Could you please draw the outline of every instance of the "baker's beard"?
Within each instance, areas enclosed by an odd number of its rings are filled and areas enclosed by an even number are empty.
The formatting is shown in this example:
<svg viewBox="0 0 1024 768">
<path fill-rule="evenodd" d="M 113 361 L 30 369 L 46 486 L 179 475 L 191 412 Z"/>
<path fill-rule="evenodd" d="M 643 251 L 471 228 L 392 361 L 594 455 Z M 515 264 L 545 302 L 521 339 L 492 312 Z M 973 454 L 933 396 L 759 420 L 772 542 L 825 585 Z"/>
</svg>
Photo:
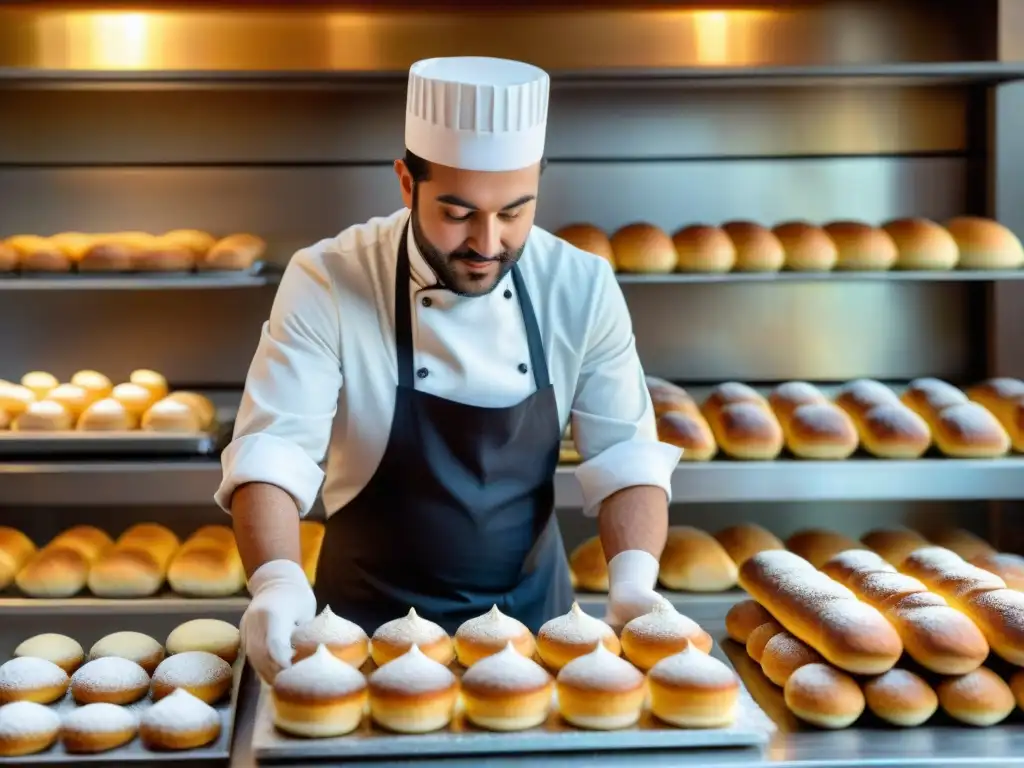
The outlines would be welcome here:
<svg viewBox="0 0 1024 768">
<path fill-rule="evenodd" d="M 472 297 L 484 296 L 492 292 L 518 261 L 525 250 L 526 242 L 514 251 L 504 251 L 496 256 L 490 257 L 484 256 L 469 248 L 464 248 L 446 252 L 434 246 L 424 234 L 419 219 L 416 204 L 414 200 L 411 222 L 415 242 L 423 258 L 435 273 L 444 287 L 457 295 Z M 459 259 L 470 261 L 499 261 L 497 271 L 493 274 L 477 276 L 473 275 L 460 275 L 455 269 L 454 265 Z"/>
</svg>

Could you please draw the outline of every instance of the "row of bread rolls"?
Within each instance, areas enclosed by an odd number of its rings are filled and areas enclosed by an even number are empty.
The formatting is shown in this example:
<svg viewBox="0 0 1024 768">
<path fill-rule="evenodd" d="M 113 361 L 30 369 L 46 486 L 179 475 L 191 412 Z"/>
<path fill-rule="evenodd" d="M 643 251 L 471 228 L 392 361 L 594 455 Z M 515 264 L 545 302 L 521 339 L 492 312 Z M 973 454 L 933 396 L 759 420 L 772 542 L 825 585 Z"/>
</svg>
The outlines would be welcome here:
<svg viewBox="0 0 1024 768">
<path fill-rule="evenodd" d="M 202 747 L 217 738 L 221 729 L 221 715 L 210 706 L 226 698 L 234 678 L 232 666 L 239 654 L 240 638 L 236 626 L 216 619 L 196 619 L 178 625 L 163 644 L 146 634 L 123 630 L 106 635 L 92 646 L 87 656 L 79 642 L 63 634 L 45 633 L 31 637 L 18 644 L 13 657 L 0 668 L 0 756 L 18 756 L 42 752 L 61 740 L 66 751 L 73 754 L 105 753 L 131 743 L 138 734 L 145 748 L 156 750 L 181 750 Z M 77 706 L 60 715 L 57 709 L 45 706 L 62 700 L 68 692 Z M 154 704 L 140 713 L 136 707 L 128 708 L 148 695 Z"/>
<path fill-rule="evenodd" d="M 231 528 L 220 525 L 204 525 L 181 543 L 177 536 L 164 526 L 152 523 L 140 523 L 130 527 L 115 540 L 94 526 L 80 525 L 64 531 L 39 550 L 29 538 L 14 528 L 0 527 L 0 590 L 13 582 L 24 596 L 38 598 L 70 598 L 87 589 L 93 596 L 115 599 L 150 597 L 160 592 L 165 584 L 176 594 L 187 597 L 215 598 L 235 595 L 245 587 L 245 573 Z M 302 520 L 300 527 L 303 567 L 311 583 L 314 579 L 324 531 L 323 523 Z"/>
<path fill-rule="evenodd" d="M 49 372 L 35 371 L 25 374 L 18 384 L 0 381 L 0 430 L 7 429 L 17 432 L 63 432 L 71 430 L 86 432 L 101 432 L 142 430 L 152 432 L 193 434 L 212 431 L 216 421 L 216 409 L 209 399 L 195 392 L 178 391 L 170 392 L 166 380 L 160 373 L 149 370 L 136 370 L 131 373 L 128 381 L 116 385 L 104 374 L 91 370 L 83 370 L 75 373 L 68 382 L 62 383 Z"/>
<path fill-rule="evenodd" d="M 124 232 L 101 234 L 68 232 L 46 237 L 34 235 L 16 235 L 0 241 L 0 272 L 22 271 L 27 272 L 64 273 L 75 271 L 87 273 L 136 272 L 178 272 L 200 270 L 247 270 L 262 257 L 267 246 L 261 238 L 250 234 L 235 234 L 220 238 L 199 230 L 173 230 L 160 235 L 141 232 Z"/>
<path fill-rule="evenodd" d="M 896 219 L 878 227 L 858 221 L 836 221 L 820 227 L 803 221 L 784 222 L 770 229 L 750 221 L 732 221 L 719 226 L 699 224 L 684 227 L 671 236 L 658 227 L 647 223 L 634 223 L 621 228 L 610 236 L 591 224 L 573 224 L 560 229 L 556 235 L 582 249 L 607 259 L 619 272 L 658 273 L 684 272 L 701 273 L 802 271 L 806 272 L 891 270 L 1012 269 L 1024 266 L 1024 249 L 1018 237 L 1006 227 L 990 219 L 962 215 L 946 222 L 944 226 L 923 218 Z"/>
<path fill-rule="evenodd" d="M 619 638 L 610 626 L 573 606 L 568 613 L 545 622 L 535 638 L 528 628 L 497 608 L 463 623 L 452 638 L 439 626 L 414 612 L 379 626 L 370 638 L 359 626 L 331 612 L 330 607 L 292 634 L 296 662 L 272 680 L 275 727 L 292 735 L 317 738 L 341 736 L 357 729 L 367 709 L 373 723 L 399 733 L 423 733 L 443 729 L 451 723 L 460 701 L 467 720 L 478 727 L 495 731 L 521 731 L 542 725 L 556 710 L 569 725 L 592 730 L 618 730 L 636 725 L 648 700 L 651 712 L 665 724 L 680 727 L 726 727 L 737 715 L 740 683 L 733 670 L 709 655 L 713 641 L 698 625 L 666 604 L 626 624 Z M 465 671 L 460 678 L 447 668 L 456 658 Z M 374 661 L 368 676 L 359 671 L 370 657 Z"/>
<path fill-rule="evenodd" d="M 832 729 L 849 727 L 858 721 L 866 709 L 883 721 L 898 727 L 913 727 L 925 724 L 940 707 L 952 718 L 971 726 L 992 726 L 1006 719 L 1016 705 L 1024 709 L 1024 670 L 1014 673 L 1008 684 L 989 668 L 980 665 L 963 674 L 933 676 L 932 684 L 921 675 L 898 665 L 878 675 L 856 677 L 828 663 L 817 650 L 788 631 L 763 607 L 752 599 L 736 604 L 727 615 L 726 624 L 729 638 L 743 646 L 750 657 L 773 684 L 782 688 L 785 705 L 798 718 L 817 727 Z M 908 612 L 926 608 L 906 608 Z"/>
</svg>

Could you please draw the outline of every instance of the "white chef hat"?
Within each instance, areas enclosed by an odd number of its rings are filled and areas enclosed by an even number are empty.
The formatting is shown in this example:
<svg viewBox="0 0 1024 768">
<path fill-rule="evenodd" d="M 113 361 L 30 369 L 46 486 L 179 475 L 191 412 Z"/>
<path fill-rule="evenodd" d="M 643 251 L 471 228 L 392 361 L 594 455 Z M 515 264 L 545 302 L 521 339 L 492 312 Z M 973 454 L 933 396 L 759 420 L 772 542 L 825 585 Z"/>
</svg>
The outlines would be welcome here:
<svg viewBox="0 0 1024 768">
<path fill-rule="evenodd" d="M 543 157 L 548 109 L 549 77 L 542 69 L 526 63 L 503 59 L 480 57 L 452 57 L 422 60 L 412 65 L 409 76 L 406 116 L 405 143 L 409 151 L 431 162 L 466 170 L 481 171 L 505 171 L 522 169 L 539 162 Z"/>
</svg>

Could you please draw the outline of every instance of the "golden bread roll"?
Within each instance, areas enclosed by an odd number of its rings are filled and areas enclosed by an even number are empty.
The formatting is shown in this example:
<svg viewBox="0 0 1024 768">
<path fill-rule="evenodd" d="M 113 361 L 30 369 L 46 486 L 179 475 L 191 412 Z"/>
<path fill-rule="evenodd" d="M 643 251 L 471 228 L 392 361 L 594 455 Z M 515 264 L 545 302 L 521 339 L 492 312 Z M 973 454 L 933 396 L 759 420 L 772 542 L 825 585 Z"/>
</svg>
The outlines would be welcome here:
<svg viewBox="0 0 1024 768">
<path fill-rule="evenodd" d="M 921 218 L 905 218 L 891 221 L 883 225 L 883 229 L 892 238 L 898 253 L 895 268 L 903 270 L 949 270 L 955 268 L 959 259 L 959 247 L 949 231 L 933 221 Z"/>
<path fill-rule="evenodd" d="M 726 551 L 716 539 L 704 531 L 688 526 L 673 526 L 669 528 L 666 544 L 660 559 L 659 582 L 669 590 L 704 592 L 718 592 L 733 588 L 737 582 L 737 567 Z"/>
<path fill-rule="evenodd" d="M 36 548 L 33 542 L 26 536 L 16 529 L 0 525 L 0 590 L 5 589 L 13 583 L 16 575 L 27 561 L 35 554 Z"/>
<path fill-rule="evenodd" d="M 927 539 L 915 531 L 907 529 L 875 529 L 865 534 L 861 539 L 862 543 L 880 555 L 892 565 L 898 568 L 906 557 L 916 550 L 930 545 Z"/>
<path fill-rule="evenodd" d="M 60 384 L 49 392 L 47 396 L 48 400 L 59 403 L 71 414 L 75 422 L 93 400 L 92 396 L 82 387 L 72 384 Z"/>
<path fill-rule="evenodd" d="M 708 421 L 716 442 L 723 452 L 732 458 L 740 460 L 773 460 L 781 453 L 784 443 L 782 428 L 770 410 L 754 403 L 742 402 L 725 405 L 719 412 L 708 415 Z"/>
<path fill-rule="evenodd" d="M 679 230 L 672 237 L 677 256 L 676 270 L 684 272 L 705 273 L 725 273 L 731 271 L 736 262 L 736 250 L 734 244 L 725 231 L 718 227 L 705 225 L 692 225 Z"/>
<path fill-rule="evenodd" d="M 70 383 L 85 390 L 89 397 L 91 403 L 108 397 L 112 394 L 113 385 L 109 378 L 103 374 L 92 370 L 82 370 L 75 373 L 70 379 Z"/>
<path fill-rule="evenodd" d="M 654 225 L 643 223 L 634 223 L 621 228 L 612 235 L 611 242 L 616 265 L 620 271 L 639 273 L 670 273 L 676 269 L 678 258 L 674 245 L 668 234 Z"/>
<path fill-rule="evenodd" d="M 139 421 L 144 413 L 154 404 L 155 400 L 150 390 L 140 385 L 127 382 L 116 385 L 113 389 L 111 397 L 120 404 L 123 408 L 132 418 L 135 423 Z"/>
<path fill-rule="evenodd" d="M 776 226 L 772 231 L 782 244 L 785 254 L 784 265 L 786 269 L 793 271 L 802 271 L 823 272 L 832 270 L 836 265 L 838 258 L 838 252 L 835 244 L 823 229 L 805 222 L 788 222 Z"/>
<path fill-rule="evenodd" d="M 997 550 L 983 538 L 963 528 L 941 528 L 929 534 L 928 539 L 932 544 L 950 550 L 963 559 L 969 560 L 979 556 L 996 554 Z"/>
<path fill-rule="evenodd" d="M 21 379 L 20 385 L 32 391 L 37 400 L 44 400 L 50 392 L 59 385 L 59 381 L 51 373 L 40 371 L 34 371 L 25 374 Z"/>
<path fill-rule="evenodd" d="M 215 654 L 231 665 L 236 661 L 240 650 L 240 631 L 236 626 L 223 620 L 206 618 L 189 620 L 179 625 L 169 633 L 164 643 L 168 654 L 172 655 L 192 651 L 202 651 Z"/>
<path fill-rule="evenodd" d="M 72 260 L 52 239 L 31 235 L 22 235 L 9 238 L 5 243 L 18 253 L 18 259 L 21 270 L 26 272 L 63 273 L 71 271 L 73 264 Z"/>
<path fill-rule="evenodd" d="M 198 265 L 200 269 L 215 270 L 248 270 L 263 257 L 266 251 L 266 242 L 260 237 L 250 234 L 234 234 L 223 238 L 211 247 L 206 256 Z"/>
<path fill-rule="evenodd" d="M 907 407 L 898 402 L 879 405 L 869 411 L 860 419 L 859 432 L 860 440 L 864 450 L 877 458 L 890 459 L 917 459 L 926 453 L 932 442 L 932 435 L 926 421 Z"/>
<path fill-rule="evenodd" d="M 748 559 L 740 568 L 740 584 L 753 598 L 763 605 L 788 632 L 813 648 L 832 664 L 844 670 L 858 674 L 881 674 L 894 666 L 902 654 L 903 645 L 895 629 L 877 609 L 858 600 L 850 590 L 814 568 L 809 562 L 790 552 L 774 550 L 760 553 Z"/>
<path fill-rule="evenodd" d="M 745 221 L 734 221 L 723 224 L 722 228 L 732 241 L 736 252 L 734 270 L 742 272 L 776 272 L 781 270 L 784 264 L 785 254 L 781 241 L 771 230 L 756 223 Z"/>
<path fill-rule="evenodd" d="M 764 650 L 770 640 L 777 635 L 785 631 L 781 625 L 773 619 L 771 619 L 751 630 L 747 638 L 745 646 L 748 656 L 753 660 L 759 664 L 763 656 Z"/>
<path fill-rule="evenodd" d="M 569 557 L 569 565 L 579 589 L 591 592 L 607 592 L 609 588 L 609 581 L 608 568 L 601 541 L 599 536 L 593 536 L 584 541 L 572 550 Z"/>
<path fill-rule="evenodd" d="M 219 546 L 209 541 L 191 545 L 187 544 L 180 548 L 170 563 L 167 573 L 167 581 L 174 592 L 189 597 L 228 597 L 236 594 L 244 588 L 246 583 L 244 567 L 236 548 Z"/>
<path fill-rule="evenodd" d="M 796 717 L 819 728 L 840 729 L 848 727 L 857 721 L 865 709 L 866 704 L 864 695 L 860 687 L 852 677 L 825 664 L 810 664 L 800 668 L 789 677 L 784 688 L 784 699 L 788 708 Z"/>
<path fill-rule="evenodd" d="M 558 230 L 555 235 L 572 245 L 580 249 L 598 256 L 604 259 L 615 268 L 615 258 L 610 239 L 604 231 L 594 225 L 583 223 L 569 225 Z"/>
<path fill-rule="evenodd" d="M 738 712 L 740 683 L 734 671 L 721 661 L 702 652 L 691 644 L 678 653 L 662 660 L 652 668 L 648 675 L 651 712 L 661 721 L 682 728 L 716 728 L 727 727 L 735 721 Z"/>
<path fill-rule="evenodd" d="M 0 273 L 4 273 L 16 271 L 20 265 L 20 256 L 16 250 L 5 242 L 0 241 Z"/>
<path fill-rule="evenodd" d="M 162 562 L 168 563 L 180 545 L 180 540 L 171 530 L 161 524 L 145 522 L 132 525 L 119 536 L 116 542 L 116 547 L 133 546 L 147 548 Z"/>
<path fill-rule="evenodd" d="M 164 571 L 154 556 L 143 549 L 116 547 L 99 558 L 90 568 L 87 584 L 93 595 L 104 598 L 126 598 L 147 597 L 157 594 L 164 582 Z"/>
<path fill-rule="evenodd" d="M 71 675 L 85 660 L 84 648 L 75 640 L 65 635 L 54 633 L 43 633 L 27 638 L 14 649 L 13 658 L 27 657 L 44 659 L 60 667 L 66 674 Z"/>
<path fill-rule="evenodd" d="M 777 386 L 768 397 L 769 405 L 785 431 L 793 412 L 802 405 L 823 403 L 829 401 L 816 386 L 806 382 L 790 381 Z"/>
<path fill-rule="evenodd" d="M 903 727 L 913 727 L 921 725 L 931 718 L 938 708 L 938 696 L 932 687 L 920 677 L 904 669 L 892 669 L 884 674 L 865 682 L 863 689 L 867 706 L 874 715 L 892 725 Z"/>
<path fill-rule="evenodd" d="M 160 237 L 165 242 L 188 248 L 198 260 L 202 258 L 210 251 L 217 241 L 212 235 L 204 231 L 189 229 L 170 230 Z"/>
<path fill-rule="evenodd" d="M 325 525 L 319 521 L 301 520 L 300 525 L 300 546 L 302 567 L 310 584 L 315 585 L 317 568 L 321 552 L 321 546 L 326 532 Z"/>
<path fill-rule="evenodd" d="M 861 222 L 849 221 L 835 221 L 824 226 L 824 230 L 836 246 L 837 254 L 835 269 L 853 271 L 883 271 L 891 269 L 896 264 L 898 253 L 896 245 L 890 235 L 882 229 Z"/>
<path fill-rule="evenodd" d="M 783 687 L 794 672 L 800 668 L 809 664 L 823 664 L 824 660 L 819 653 L 787 632 L 780 632 L 768 641 L 763 650 L 760 663 L 765 676 L 777 686 Z"/>
<path fill-rule="evenodd" d="M 791 535 L 785 542 L 787 549 L 805 559 L 816 568 L 820 568 L 836 555 L 847 550 L 865 549 L 864 545 L 849 537 L 834 531 L 813 528 L 798 531 Z"/>
<path fill-rule="evenodd" d="M 674 412 L 665 413 L 657 419 L 657 432 L 659 441 L 683 448 L 682 461 L 708 461 L 714 457 L 717 452 L 717 444 L 710 427 L 705 418 L 696 410 L 690 413 Z"/>
<path fill-rule="evenodd" d="M 115 241 L 108 236 L 98 236 L 84 251 L 77 262 L 78 270 L 82 272 L 92 273 L 107 272 L 130 272 L 135 268 L 137 258 L 140 252 L 140 248 L 132 243 Z"/>
<path fill-rule="evenodd" d="M 895 573 L 897 569 L 876 552 L 866 549 L 848 549 L 838 553 L 820 566 L 820 570 L 834 580 L 847 587 L 854 578 L 862 574 L 873 573 Z"/>
<path fill-rule="evenodd" d="M 70 430 L 74 423 L 73 417 L 64 406 L 57 402 L 49 400 L 30 403 L 25 411 L 16 417 L 11 424 L 12 431 L 29 432 L 41 432 L 64 431 Z"/>
<path fill-rule="evenodd" d="M 12 419 L 25 412 L 31 403 L 35 402 L 37 398 L 33 392 L 26 387 L 0 381 L 0 410 Z"/>
<path fill-rule="evenodd" d="M 80 431 L 129 431 L 135 429 L 137 425 L 136 417 L 118 400 L 108 397 L 91 403 L 79 417 L 76 428 Z"/>
<path fill-rule="evenodd" d="M 169 391 L 167 380 L 158 372 L 146 369 L 133 370 L 129 377 L 129 383 L 146 388 L 150 393 L 154 402 L 167 396 Z"/>
<path fill-rule="evenodd" d="M 727 613 L 725 622 L 727 634 L 730 639 L 745 646 L 752 632 L 760 626 L 774 622 L 770 614 L 760 605 L 755 601 L 747 599 L 734 604 Z"/>
<path fill-rule="evenodd" d="M 692 396 L 683 388 L 664 380 L 653 377 L 647 375 L 646 382 L 656 418 L 670 412 L 687 413 L 699 413 L 700 410 Z"/>
<path fill-rule="evenodd" d="M 90 563 L 78 550 L 68 547 L 51 545 L 34 554 L 17 574 L 15 582 L 19 590 L 28 597 L 39 598 L 67 598 L 78 594 L 86 585 Z"/>
<path fill-rule="evenodd" d="M 959 250 L 959 268 L 969 270 L 1015 269 L 1024 266 L 1024 248 L 1017 236 L 1006 227 L 990 219 L 968 216 L 960 216 L 945 222 L 945 226 L 956 242 Z"/>
<path fill-rule="evenodd" d="M 998 576 L 1004 580 L 1008 588 L 1024 592 L 1024 556 L 1008 553 L 983 553 L 972 558 L 968 561 L 973 565 Z"/>
<path fill-rule="evenodd" d="M 90 563 L 94 561 L 115 544 L 109 535 L 97 527 L 83 524 L 74 526 L 57 535 L 47 546 L 58 546 L 74 548 L 82 553 Z"/>
<path fill-rule="evenodd" d="M 748 558 L 762 551 L 785 548 L 783 542 L 770 532 L 761 526 L 751 523 L 746 523 L 728 527 L 717 532 L 714 536 L 737 566 L 741 565 Z"/>
<path fill-rule="evenodd" d="M 1002 456 L 1009 452 L 1011 446 L 1009 435 L 996 418 L 980 404 L 972 402 L 967 402 L 949 407 L 939 413 L 934 427 L 933 434 L 936 446 L 945 456 L 953 458 L 994 458 Z"/>
<path fill-rule="evenodd" d="M 1013 422 L 1017 409 L 1017 404 L 1024 395 L 1024 381 L 1015 378 L 1003 377 L 996 377 L 988 379 L 968 388 L 965 393 L 969 399 L 980 404 L 992 412 L 1009 431 L 1008 424 Z"/>
<path fill-rule="evenodd" d="M 861 419 L 874 408 L 880 405 L 899 404 L 899 399 L 894 391 L 880 382 L 868 379 L 859 379 L 847 383 L 839 390 L 835 399 L 836 404 L 850 415 L 859 428 Z"/>
<path fill-rule="evenodd" d="M 967 396 L 960 390 L 951 384 L 935 378 L 919 378 L 910 382 L 900 399 L 904 404 L 927 421 L 929 425 L 933 430 L 939 413 L 946 408 L 953 405 L 958 405 L 968 401 Z"/>
<path fill-rule="evenodd" d="M 95 240 L 95 236 L 89 234 L 78 232 L 62 232 L 50 238 L 51 243 L 67 255 L 73 262 L 77 263 Z"/>
<path fill-rule="evenodd" d="M 199 416 L 201 429 L 205 431 L 211 429 L 216 421 L 216 408 L 210 399 L 195 392 L 183 391 L 174 391 L 165 398 L 170 401 L 182 403 L 190 407 Z"/>
<path fill-rule="evenodd" d="M 820 403 L 811 403 L 799 406 L 793 413 L 785 430 L 787 448 L 795 456 L 802 459 L 821 460 L 840 460 L 848 458 L 856 451 L 859 444 L 858 432 L 850 416 L 838 406 L 828 401 Z"/>
<path fill-rule="evenodd" d="M 982 667 L 966 675 L 944 679 L 937 687 L 937 693 L 940 705 L 947 714 L 959 721 L 969 725 L 984 727 L 996 725 L 1006 719 L 1014 709 L 1015 703 L 1014 695 L 1007 683 L 989 669 Z"/>
<path fill-rule="evenodd" d="M 202 419 L 199 413 L 187 404 L 178 400 L 173 400 L 166 398 L 157 402 L 144 413 L 141 422 L 141 428 L 145 431 L 171 433 L 181 433 L 190 434 L 202 431 Z"/>
<path fill-rule="evenodd" d="M 1010 687 L 1016 699 L 1019 708 L 1024 710 L 1024 670 L 1018 670 L 1012 677 L 1010 681 Z"/>
<path fill-rule="evenodd" d="M 770 409 L 770 403 L 764 396 L 748 385 L 737 382 L 726 382 L 716 386 L 709 394 L 701 406 L 701 411 L 710 423 L 713 414 L 717 414 L 724 406 L 742 403 L 750 403 L 765 409 Z"/>
<path fill-rule="evenodd" d="M 185 272 L 192 271 L 196 265 L 196 256 L 192 249 L 186 245 L 161 237 L 157 237 L 148 242 L 138 253 L 135 257 L 134 266 L 137 271 L 144 272 Z"/>
<path fill-rule="evenodd" d="M 229 526 L 217 524 L 206 524 L 195 531 L 188 538 L 183 547 L 202 545 L 211 545 L 224 548 L 232 549 L 236 548 L 236 541 L 233 531 Z"/>
</svg>

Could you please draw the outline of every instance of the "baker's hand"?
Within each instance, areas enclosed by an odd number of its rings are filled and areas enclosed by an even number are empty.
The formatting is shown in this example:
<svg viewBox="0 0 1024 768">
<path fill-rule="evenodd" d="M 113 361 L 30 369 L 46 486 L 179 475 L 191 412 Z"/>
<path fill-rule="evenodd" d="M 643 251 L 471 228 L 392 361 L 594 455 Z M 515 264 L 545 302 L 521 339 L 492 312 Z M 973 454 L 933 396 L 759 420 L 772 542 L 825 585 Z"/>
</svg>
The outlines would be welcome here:
<svg viewBox="0 0 1024 768">
<path fill-rule="evenodd" d="M 248 582 L 252 599 L 242 619 L 240 629 L 243 648 L 251 664 L 264 681 L 272 683 L 278 672 L 290 665 L 293 653 L 291 636 L 295 627 L 314 618 L 316 614 L 316 600 L 302 567 L 289 560 L 274 560 L 263 565 L 255 571 Z"/>
<path fill-rule="evenodd" d="M 658 604 L 667 604 L 666 600 L 655 592 L 654 585 L 657 579 L 659 564 L 654 556 L 644 550 L 627 550 L 615 556 L 609 563 L 609 597 L 605 621 L 617 630 L 633 619 L 648 613 Z"/>
</svg>

